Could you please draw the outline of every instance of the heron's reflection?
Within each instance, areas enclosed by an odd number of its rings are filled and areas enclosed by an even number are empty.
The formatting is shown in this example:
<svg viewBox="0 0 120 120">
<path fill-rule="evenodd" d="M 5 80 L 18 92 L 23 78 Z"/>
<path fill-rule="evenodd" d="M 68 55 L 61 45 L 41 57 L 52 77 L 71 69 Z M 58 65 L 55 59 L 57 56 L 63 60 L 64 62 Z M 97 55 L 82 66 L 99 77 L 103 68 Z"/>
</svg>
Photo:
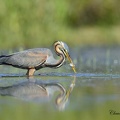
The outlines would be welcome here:
<svg viewBox="0 0 120 120">
<path fill-rule="evenodd" d="M 0 87 L 0 95 L 5 96 L 12 96 L 17 98 L 20 99 L 28 101 L 33 101 L 40 102 L 45 101 L 43 102 L 47 101 L 51 101 L 50 100 L 54 95 L 55 92 L 59 92 L 55 100 L 56 105 L 59 110 L 63 110 L 64 109 L 69 97 L 70 93 L 72 92 L 73 88 L 75 85 L 75 76 L 74 79 L 71 83 L 68 89 L 64 89 L 66 88 L 61 84 L 57 82 L 52 82 L 48 83 L 42 82 L 34 82 L 36 81 L 32 82 L 33 81 L 24 82 L 10 86 L 4 87 Z"/>
</svg>

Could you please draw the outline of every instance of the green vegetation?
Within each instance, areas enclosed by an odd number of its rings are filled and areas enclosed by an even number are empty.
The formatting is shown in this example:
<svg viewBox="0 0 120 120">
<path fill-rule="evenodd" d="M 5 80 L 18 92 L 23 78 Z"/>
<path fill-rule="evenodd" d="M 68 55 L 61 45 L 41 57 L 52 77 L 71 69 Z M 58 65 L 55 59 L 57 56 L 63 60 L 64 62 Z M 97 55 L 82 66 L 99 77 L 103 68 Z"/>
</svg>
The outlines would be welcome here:
<svg viewBox="0 0 120 120">
<path fill-rule="evenodd" d="M 68 18 L 70 22 L 70 26 L 72 23 L 72 25 L 78 27 L 76 26 L 85 25 L 110 25 L 118 23 L 120 19 L 120 6 L 119 8 L 120 1 L 118 0 L 88 0 L 75 0 L 74 2 L 71 0 L 69 0 L 70 2 Z"/>
<path fill-rule="evenodd" d="M 49 120 L 67 120 L 65 119 L 74 120 L 82 119 L 87 120 L 91 120 L 95 119 L 100 120 L 105 119 L 105 120 L 109 119 L 112 120 L 114 116 L 115 118 L 119 117 L 119 115 L 110 115 L 109 110 L 111 109 L 118 111 L 120 110 L 116 110 L 118 108 L 117 103 L 119 104 L 119 102 L 118 101 L 115 105 L 115 101 L 114 104 L 110 102 L 103 104 L 96 106 L 95 107 L 96 103 L 90 108 L 85 108 L 81 110 L 69 110 L 61 112 L 53 110 L 50 110 L 53 108 L 48 109 L 47 105 L 46 107 L 39 104 L 32 104 L 19 102 L 15 105 L 17 106 L 7 105 L 1 105 L 1 109 L 0 116 L 1 116 L 0 118 L 4 120 L 21 120 L 34 120 L 32 119 L 38 120 L 42 119 L 46 120 L 50 119 Z"/>
<path fill-rule="evenodd" d="M 20 0 L 12 1 L 14 0 L 0 0 L 0 49 L 4 49 L 22 47 L 34 47 L 49 46 L 56 40 L 62 40 L 66 42 L 70 45 L 99 45 L 104 44 L 108 45 L 115 44 L 120 44 L 120 36 L 119 32 L 120 26 L 119 27 L 120 15 L 120 6 L 119 8 L 120 1 L 118 0 L 105 0 L 107 1 L 101 0 L 74 0 L 74 2 L 71 0 L 59 0 L 61 1 L 55 0 Z"/>
</svg>

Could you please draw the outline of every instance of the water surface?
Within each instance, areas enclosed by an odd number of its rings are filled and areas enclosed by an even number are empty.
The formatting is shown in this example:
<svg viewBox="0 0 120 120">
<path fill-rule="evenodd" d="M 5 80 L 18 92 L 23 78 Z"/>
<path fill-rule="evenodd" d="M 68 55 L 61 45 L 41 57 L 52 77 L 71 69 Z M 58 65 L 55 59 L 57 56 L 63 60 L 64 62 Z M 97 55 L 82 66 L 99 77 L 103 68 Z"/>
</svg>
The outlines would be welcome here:
<svg viewBox="0 0 120 120">
<path fill-rule="evenodd" d="M 0 120 L 12 120 L 14 119 L 19 120 L 38 120 L 43 119 L 56 120 L 63 119 L 76 120 L 80 119 L 89 120 L 98 119 L 96 120 L 107 119 L 113 119 L 113 117 L 119 118 L 120 108 L 120 81 L 119 66 L 120 62 L 119 53 L 120 49 L 116 48 L 90 48 L 85 49 L 74 49 L 74 55 L 71 51 L 71 57 L 72 57 L 77 69 L 77 73 L 75 75 L 67 64 L 62 67 L 58 69 L 44 69 L 37 71 L 34 77 L 29 79 L 25 76 L 26 71 L 11 67 L 5 66 L 0 66 Z"/>
</svg>

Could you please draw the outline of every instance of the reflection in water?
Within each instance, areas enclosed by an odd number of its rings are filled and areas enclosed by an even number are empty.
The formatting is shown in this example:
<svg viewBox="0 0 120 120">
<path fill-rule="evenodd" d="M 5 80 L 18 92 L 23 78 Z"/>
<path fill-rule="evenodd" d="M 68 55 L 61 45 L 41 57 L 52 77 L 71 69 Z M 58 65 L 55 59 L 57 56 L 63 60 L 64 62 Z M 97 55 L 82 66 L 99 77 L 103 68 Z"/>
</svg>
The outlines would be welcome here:
<svg viewBox="0 0 120 120">
<path fill-rule="evenodd" d="M 51 82 L 49 83 L 39 83 L 34 80 L 34 82 L 32 81 L 24 82 L 10 86 L 4 87 L 0 87 L 0 95 L 5 96 L 13 96 L 19 99 L 25 100 L 26 101 L 30 101 L 41 102 L 50 101 L 50 100 L 54 95 L 54 93 L 58 91 L 59 93 L 56 98 L 55 101 L 56 105 L 59 110 L 64 110 L 66 104 L 68 100 L 69 96 L 72 91 L 74 86 L 75 86 L 75 78 L 76 80 L 75 76 L 74 79 L 71 83 L 68 89 L 66 90 L 62 84 L 56 82 L 52 83 Z"/>
<path fill-rule="evenodd" d="M 65 108 L 65 106 L 72 91 L 75 85 L 76 77 L 75 75 L 74 78 L 69 87 L 66 91 L 63 96 L 62 95 L 59 99 L 58 98 L 56 103 L 59 110 L 64 110 Z"/>
</svg>

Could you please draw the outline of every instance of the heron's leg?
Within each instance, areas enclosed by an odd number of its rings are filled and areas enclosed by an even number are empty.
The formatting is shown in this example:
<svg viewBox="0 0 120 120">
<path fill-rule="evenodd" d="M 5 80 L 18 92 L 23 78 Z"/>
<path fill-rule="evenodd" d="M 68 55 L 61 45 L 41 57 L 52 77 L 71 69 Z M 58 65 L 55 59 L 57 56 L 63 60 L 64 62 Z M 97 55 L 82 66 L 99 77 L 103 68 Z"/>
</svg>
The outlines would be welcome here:
<svg viewBox="0 0 120 120">
<path fill-rule="evenodd" d="M 33 76 L 34 72 L 35 72 L 35 68 L 29 68 L 26 74 L 28 76 Z"/>
</svg>

